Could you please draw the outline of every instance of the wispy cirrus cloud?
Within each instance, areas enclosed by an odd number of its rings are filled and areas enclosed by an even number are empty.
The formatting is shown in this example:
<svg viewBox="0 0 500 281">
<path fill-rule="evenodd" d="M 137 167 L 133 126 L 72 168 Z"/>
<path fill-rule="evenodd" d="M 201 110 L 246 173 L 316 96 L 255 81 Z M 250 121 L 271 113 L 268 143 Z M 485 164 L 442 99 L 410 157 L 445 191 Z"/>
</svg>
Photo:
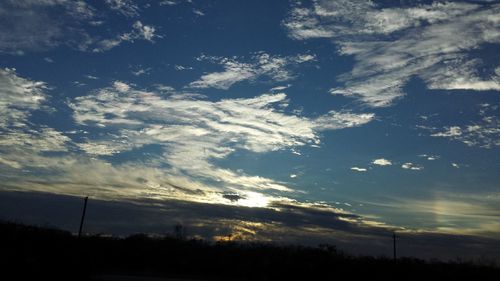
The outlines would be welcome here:
<svg viewBox="0 0 500 281">
<path fill-rule="evenodd" d="M 174 6 L 179 4 L 179 2 L 178 1 L 168 0 L 163 0 L 158 3 L 161 6 Z"/>
<path fill-rule="evenodd" d="M 36 153 L 47 152 L 67 151 L 66 142 L 71 140 L 60 132 L 52 128 L 44 126 L 41 126 L 40 128 L 23 131 L 19 130 L 12 130 L 5 133 L 0 139 L 0 145 L 3 151 L 5 149 L 19 150 L 21 149 Z"/>
<path fill-rule="evenodd" d="M 96 42 L 95 47 L 91 50 L 94 52 L 102 52 L 107 51 L 118 46 L 124 42 L 133 42 L 136 40 L 145 40 L 154 43 L 154 38 L 161 38 L 161 35 L 156 34 L 156 30 L 154 26 L 144 24 L 140 21 L 136 21 L 132 26 L 132 30 L 123 34 L 119 35 L 112 39 L 106 39 Z"/>
<path fill-rule="evenodd" d="M 293 7 L 288 17 L 283 23 L 291 38 L 298 40 L 321 38 L 331 39 L 337 45 L 339 54 L 353 56 L 356 62 L 352 71 L 340 76 L 337 80 L 344 85 L 332 88 L 330 92 L 335 95 L 343 95 L 357 98 L 364 103 L 374 107 L 390 105 L 394 100 L 404 95 L 402 88 L 411 77 L 417 76 L 423 79 L 429 88 L 434 89 L 500 90 L 500 79 L 496 69 L 489 69 L 481 75 L 478 70 L 486 67 L 481 58 L 475 57 L 468 52 L 487 44 L 500 44 L 499 19 L 500 4 L 492 3 L 439 2 L 402 7 L 384 7 L 380 4 L 362 1 L 354 2 L 341 0 L 329 1 L 316 0 L 309 6 L 297 5 Z"/>
<path fill-rule="evenodd" d="M 64 44 L 77 48 L 81 44 L 88 39 L 88 34 L 75 23 L 84 22 L 94 17 L 95 13 L 95 9 L 83 1 L 40 1 L 22 0 L 20 1 L 9 0 L 0 2 L 0 15 L 2 22 L 0 25 L 0 52 L 12 54 L 23 54 L 27 51 L 36 51 L 48 49 Z M 68 21 L 68 24 L 63 24 L 60 19 Z M 57 10 L 58 16 L 57 20 L 54 16 Z"/>
<path fill-rule="evenodd" d="M 84 75 L 84 77 L 90 80 L 99 80 L 99 77 L 93 75 L 87 74 L 88 75 Z"/>
<path fill-rule="evenodd" d="M 440 159 L 440 156 L 438 155 L 434 155 L 422 154 L 418 156 L 421 157 L 422 157 L 426 159 L 427 160 L 432 161 Z"/>
<path fill-rule="evenodd" d="M 42 124 L 32 124 L 29 120 L 30 112 L 41 110 L 47 95 L 48 86 L 44 83 L 21 77 L 12 69 L 4 69 L 0 80 L 2 112 L 8 117 L 13 110 L 26 112 L 18 115 L 16 121 L 3 123 L 0 141 L 0 169 L 9 173 L 2 173 L 2 190 L 36 191 L 78 196 L 84 193 L 103 200 L 169 200 L 266 208 L 270 210 L 284 209 L 318 213 L 324 210 L 363 224 L 363 219 L 328 205 L 318 206 L 293 200 L 280 195 L 296 191 L 282 183 L 265 177 L 248 175 L 241 172 L 218 167 L 211 160 L 223 158 L 239 148 L 257 153 L 274 151 L 297 146 L 316 145 L 320 143 L 318 131 L 353 127 L 371 121 L 362 115 L 357 122 L 353 113 L 329 113 L 316 119 L 286 114 L 274 106 L 286 100 L 285 94 L 263 95 L 252 98 L 230 99 L 213 102 L 189 97 L 182 99 L 177 96 L 139 90 L 124 82 L 115 81 L 111 87 L 96 90 L 85 96 L 77 98 L 69 105 L 74 111 L 74 118 L 81 125 L 97 130 L 102 127 L 107 128 L 104 134 L 92 134 L 79 130 L 65 134 Z M 161 146 L 160 153 L 121 163 L 117 163 L 101 156 L 111 156 L 143 147 L 149 145 Z M 328 118 L 335 126 L 324 125 Z M 343 226 L 349 223 L 339 221 Z"/>
<path fill-rule="evenodd" d="M 47 98 L 44 92 L 47 88 L 46 82 L 38 81 L 34 81 L 18 76 L 15 69 L 9 68 L 0 69 L 0 128 L 17 127 L 21 127 L 25 126 L 28 118 L 33 111 L 38 109 L 42 106 L 42 102 Z"/>
<path fill-rule="evenodd" d="M 474 119 L 465 123 L 461 122 L 450 126 L 419 126 L 419 128 L 428 132 L 431 137 L 442 138 L 461 142 L 471 147 L 479 147 L 489 149 L 500 146 L 500 129 L 499 125 L 498 114 L 500 107 L 498 104 L 494 105 L 494 104 L 483 103 L 476 107 L 477 113 Z"/>
<path fill-rule="evenodd" d="M 135 1 L 127 0 L 105 0 L 106 3 L 111 9 L 116 11 L 125 16 L 130 17 L 135 17 L 139 15 L 140 10 L 138 6 L 133 2 Z"/>
<path fill-rule="evenodd" d="M 366 172 L 367 170 L 366 168 L 356 167 L 351 167 L 350 170 L 358 172 Z"/>
<path fill-rule="evenodd" d="M 81 51 L 103 51 L 108 50 L 124 42 L 130 42 L 141 39 L 153 42 L 153 38 L 162 37 L 155 33 L 155 26 L 147 25 L 138 20 L 132 23 L 132 31 L 123 33 L 110 38 L 105 39 L 103 35 L 97 35 L 95 31 L 106 28 L 106 33 L 116 34 L 120 31 L 114 31 L 113 26 L 107 26 L 101 13 L 97 12 L 96 8 L 84 1 L 71 1 L 67 0 L 41 1 L 22 0 L 18 1 L 9 0 L 0 2 L 0 16 L 3 20 L 0 26 L 0 52 L 21 55 L 26 52 L 47 50 L 62 46 L 66 46 Z M 116 10 L 125 15 L 132 16 L 138 12 L 138 7 L 129 0 L 107 0 L 110 9 Z"/>
<path fill-rule="evenodd" d="M 215 166 L 211 161 L 225 158 L 236 150 L 241 149 L 257 153 L 271 152 L 301 146 L 320 144 L 319 131 L 337 129 L 359 126 L 371 121 L 374 114 L 357 114 L 345 112 L 331 112 L 315 119 L 286 114 L 278 110 L 275 106 L 286 101 L 286 94 L 266 94 L 252 98 L 228 99 L 214 102 L 196 99 L 164 98 L 157 93 L 137 90 L 125 83 L 116 81 L 113 86 L 98 90 L 91 94 L 77 98 L 69 105 L 74 111 L 74 118 L 79 124 L 96 127 L 105 127 L 108 132 L 107 136 L 77 144 L 87 153 L 95 155 L 108 155 L 152 145 L 162 146 L 162 156 L 159 161 L 195 177 L 199 177 L 222 184 L 225 189 L 231 192 L 271 190 L 290 193 L 290 188 L 281 183 L 264 177 L 247 175 L 243 173 Z"/>
<path fill-rule="evenodd" d="M 424 169 L 425 168 L 421 165 L 409 162 L 408 162 L 401 164 L 401 168 L 405 169 L 406 170 L 410 170 L 419 171 Z"/>
<path fill-rule="evenodd" d="M 286 57 L 278 56 L 273 56 L 264 52 L 260 52 L 253 55 L 246 63 L 237 58 L 228 58 L 208 56 L 202 55 L 197 59 L 201 61 L 207 61 L 223 66 L 223 71 L 210 73 L 202 75 L 198 80 L 192 82 L 187 86 L 190 88 L 214 88 L 228 90 L 233 84 L 244 81 L 252 81 L 263 76 L 279 82 L 290 80 L 294 78 L 292 70 L 295 65 L 314 60 L 315 56 L 307 54 Z"/>
<path fill-rule="evenodd" d="M 47 97 L 47 93 L 48 87 L 46 83 L 41 81 L 35 81 L 25 78 L 19 76 L 14 69 L 5 68 L 0 70 L 0 165 L 13 169 L 21 169 L 27 164 L 35 165 L 30 159 L 46 152 L 62 152 L 67 151 L 66 143 L 71 140 L 59 131 L 45 125 L 35 124 L 29 120 L 32 113 L 39 110 L 53 110 L 45 104 Z"/>
<path fill-rule="evenodd" d="M 204 12 L 198 9 L 193 9 L 193 13 L 197 15 L 198 16 L 204 16 L 205 14 Z"/>
</svg>

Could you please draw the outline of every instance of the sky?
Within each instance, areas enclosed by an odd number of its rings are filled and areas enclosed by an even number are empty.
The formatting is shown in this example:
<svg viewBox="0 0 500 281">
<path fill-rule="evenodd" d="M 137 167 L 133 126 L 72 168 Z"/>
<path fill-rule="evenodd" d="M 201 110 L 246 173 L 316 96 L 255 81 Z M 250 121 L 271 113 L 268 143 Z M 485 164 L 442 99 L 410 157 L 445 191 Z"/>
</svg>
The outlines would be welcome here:
<svg viewBox="0 0 500 281">
<path fill-rule="evenodd" d="M 322 242 L 336 244 L 354 253 L 390 255 L 392 232 L 397 231 L 407 255 L 444 257 L 456 255 L 499 257 L 500 247 L 500 4 L 496 1 L 357 1 L 335 0 L 297 1 L 168 0 L 148 1 L 118 0 L 7 0 L 0 2 L 0 210 L 2 219 L 57 226 L 76 231 L 82 198 L 90 196 L 87 232 L 125 234 L 139 232 L 166 233 L 176 224 L 183 224 L 189 236 L 215 241 L 230 240 L 312 244 Z"/>
</svg>

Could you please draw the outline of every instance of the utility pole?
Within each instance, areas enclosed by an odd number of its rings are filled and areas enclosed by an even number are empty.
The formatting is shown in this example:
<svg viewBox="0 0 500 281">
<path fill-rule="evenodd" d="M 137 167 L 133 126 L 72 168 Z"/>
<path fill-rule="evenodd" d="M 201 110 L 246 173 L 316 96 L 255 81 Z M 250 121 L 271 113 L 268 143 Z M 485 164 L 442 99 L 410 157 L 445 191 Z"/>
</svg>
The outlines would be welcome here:
<svg viewBox="0 0 500 281">
<path fill-rule="evenodd" d="M 393 232 L 393 258 L 395 262 L 397 260 L 396 249 L 396 232 Z"/>
<path fill-rule="evenodd" d="M 78 236 L 80 239 L 82 231 L 85 217 L 86 210 L 88 198 L 88 196 L 84 198 L 84 205 L 82 214 L 79 228 Z"/>
</svg>

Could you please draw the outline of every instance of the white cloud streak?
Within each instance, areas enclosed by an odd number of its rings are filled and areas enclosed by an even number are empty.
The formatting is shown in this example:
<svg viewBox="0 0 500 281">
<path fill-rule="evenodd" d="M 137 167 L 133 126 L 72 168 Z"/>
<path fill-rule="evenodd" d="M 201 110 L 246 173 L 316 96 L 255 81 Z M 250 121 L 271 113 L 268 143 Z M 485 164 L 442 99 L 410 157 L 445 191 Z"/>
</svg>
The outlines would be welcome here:
<svg viewBox="0 0 500 281">
<path fill-rule="evenodd" d="M 102 52 L 107 51 L 118 46 L 124 42 L 133 42 L 136 40 L 145 40 L 154 43 L 154 38 L 159 38 L 163 37 L 155 33 L 156 29 L 154 26 L 146 25 L 139 21 L 137 21 L 132 25 L 132 29 L 130 32 L 124 33 L 112 39 L 105 39 L 100 41 L 96 43 L 96 47 L 91 50 L 94 52 Z"/>
<path fill-rule="evenodd" d="M 198 9 L 193 9 L 193 13 L 197 15 L 198 16 L 204 16 L 205 14 L 204 12 Z"/>
<path fill-rule="evenodd" d="M 287 99 L 285 94 L 263 95 L 254 98 L 221 100 L 215 102 L 197 99 L 191 95 L 169 94 L 141 91 L 124 82 L 116 81 L 110 87 L 97 90 L 74 100 L 70 105 L 74 112 L 74 117 L 78 124 L 98 130 L 105 128 L 102 133 L 90 134 L 80 130 L 69 132 L 78 142 L 50 127 L 29 122 L 30 112 L 44 108 L 46 84 L 19 77 L 13 69 L 4 69 L 0 79 L 2 112 L 5 117 L 17 116 L 15 121 L 3 121 L 0 139 L 0 167 L 5 189 L 39 191 L 71 195 L 89 194 L 101 199 L 172 199 L 211 203 L 258 207 L 265 207 L 283 198 L 275 193 L 296 192 L 284 183 L 263 177 L 245 174 L 242 170 L 234 171 L 214 165 L 214 160 L 223 159 L 234 151 L 242 149 L 258 154 L 307 145 L 316 146 L 320 144 L 318 132 L 327 129 L 338 129 L 360 125 L 371 120 L 363 117 L 357 122 L 353 113 L 332 113 L 316 118 L 307 118 L 283 113 L 276 108 Z M 102 158 L 142 148 L 149 145 L 155 145 L 161 148 L 159 153 L 123 163 L 111 163 Z M 222 194 L 238 194 L 239 200 L 229 202 Z M 336 125 L 325 128 L 328 118 Z"/>
<path fill-rule="evenodd" d="M 202 56 L 197 60 L 204 61 L 206 60 L 221 65 L 224 70 L 220 72 L 214 72 L 202 75 L 199 79 L 190 83 L 188 87 L 193 88 L 214 88 L 227 90 L 234 84 L 243 81 L 252 81 L 262 76 L 266 76 L 277 82 L 285 81 L 293 79 L 294 75 L 288 67 L 314 60 L 315 56 L 306 54 L 288 57 L 274 56 L 261 52 L 252 56 L 250 62 L 241 62 L 234 58 L 227 58 Z"/>
<path fill-rule="evenodd" d="M 106 4 L 113 10 L 114 10 L 127 17 L 135 17 L 139 15 L 140 8 L 132 1 L 130 0 L 105 0 Z"/>
<path fill-rule="evenodd" d="M 44 110 L 51 109 L 43 104 L 48 98 L 45 92 L 48 88 L 45 82 L 35 81 L 18 76 L 14 69 L 5 68 L 0 70 L 0 165 L 6 166 L 13 169 L 20 169 L 28 165 L 35 165 L 32 159 L 45 152 L 65 152 L 68 150 L 66 145 L 71 139 L 56 130 L 46 126 L 34 124 L 29 120 L 32 113 L 38 110 Z M 43 165 L 47 162 L 41 162 Z"/>
<path fill-rule="evenodd" d="M 481 104 L 479 108 L 476 121 L 458 125 L 448 126 L 444 126 L 443 128 L 425 127 L 430 133 L 431 137 L 445 138 L 450 140 L 462 142 L 468 146 L 475 147 L 479 147 L 489 149 L 500 146 L 500 127 L 498 117 L 499 105 Z"/>
<path fill-rule="evenodd" d="M 419 171 L 424 169 L 424 167 L 420 165 L 409 162 L 403 164 L 402 163 L 401 168 L 408 170 L 412 170 Z"/>
<path fill-rule="evenodd" d="M 489 43 L 500 43 L 500 5 L 492 3 L 475 4 L 456 2 L 438 2 L 431 4 L 399 8 L 379 8 L 375 2 L 337 0 L 331 1 L 316 0 L 311 7 L 295 6 L 283 24 L 291 37 L 298 40 L 317 38 L 331 38 L 338 47 L 338 54 L 353 56 L 356 62 L 351 72 L 338 77 L 343 86 L 332 88 L 330 92 L 335 95 L 351 96 L 373 107 L 389 106 L 395 100 L 404 95 L 402 88 L 411 77 L 418 76 L 424 80 L 429 88 L 450 90 L 461 89 L 482 91 L 487 90 L 500 90 L 500 75 L 493 69 L 489 69 L 489 74 L 478 75 L 478 70 L 487 67 L 480 58 L 471 58 L 468 52 Z"/>
<path fill-rule="evenodd" d="M 365 172 L 368 170 L 365 168 L 355 167 L 351 167 L 350 169 L 357 172 Z"/>
<path fill-rule="evenodd" d="M 117 46 L 124 42 L 133 42 L 140 39 L 153 42 L 155 38 L 161 38 L 155 32 L 155 27 L 144 24 L 138 20 L 132 23 L 132 31 L 107 38 L 91 34 L 87 28 L 94 30 L 98 28 L 107 28 L 106 32 L 117 34 L 110 26 L 105 25 L 106 22 L 102 20 L 102 13 L 98 13 L 96 9 L 85 1 L 55 0 L 34 1 L 30 0 L 9 0 L 0 2 L 0 17 L 3 21 L 0 25 L 0 53 L 23 55 L 27 52 L 48 50 L 60 46 L 64 46 L 81 51 L 105 51 Z M 128 17 L 133 17 L 138 15 L 139 8 L 130 0 L 107 0 L 106 2 L 111 9 L 115 10 Z"/>
<path fill-rule="evenodd" d="M 42 103 L 46 98 L 44 92 L 47 88 L 47 86 L 44 82 L 38 81 L 34 81 L 20 77 L 16 73 L 15 69 L 9 68 L 0 69 L 0 128 L 15 127 L 24 127 L 32 111 L 39 109 Z"/>
<path fill-rule="evenodd" d="M 340 113 L 333 112 L 315 119 L 311 119 L 294 115 L 288 115 L 278 111 L 275 106 L 286 101 L 286 94 L 262 95 L 254 98 L 242 99 L 230 99 L 214 102 L 202 100 L 164 98 L 153 92 L 137 90 L 122 82 L 115 82 L 113 87 L 101 89 L 89 95 L 77 98 L 69 105 L 75 111 L 74 118 L 79 124 L 98 127 L 107 127 L 108 136 L 100 139 L 90 139 L 79 146 L 88 153 L 96 155 L 108 155 L 152 144 L 163 146 L 162 162 L 194 177 L 199 177 L 220 183 L 230 192 L 261 190 L 292 191 L 288 186 L 270 179 L 257 176 L 252 176 L 215 166 L 211 161 L 225 158 L 235 150 L 242 149 L 257 153 L 269 152 L 301 146 L 320 144 L 318 132 L 322 130 L 338 129 L 356 126 L 372 121 L 369 114 Z M 327 125 L 328 119 L 332 125 Z"/>
<path fill-rule="evenodd" d="M 177 5 L 180 3 L 177 1 L 167 0 L 163 0 L 158 3 L 161 6 L 172 6 Z"/>
</svg>

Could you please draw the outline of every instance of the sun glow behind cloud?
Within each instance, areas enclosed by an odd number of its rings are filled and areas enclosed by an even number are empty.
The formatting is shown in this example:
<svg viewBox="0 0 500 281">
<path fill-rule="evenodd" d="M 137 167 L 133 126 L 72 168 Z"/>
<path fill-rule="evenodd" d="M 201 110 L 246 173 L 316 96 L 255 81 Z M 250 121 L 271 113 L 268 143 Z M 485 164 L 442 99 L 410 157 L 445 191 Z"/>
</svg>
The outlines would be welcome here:
<svg viewBox="0 0 500 281">
<path fill-rule="evenodd" d="M 89 154 L 98 155 L 107 155 L 140 148 L 147 145 L 155 144 L 164 147 L 163 156 L 157 160 L 193 176 L 202 177 L 233 186 L 231 191 L 248 190 L 274 190 L 284 192 L 293 191 L 281 183 L 258 176 L 251 176 L 216 167 L 210 163 L 210 159 L 225 158 L 237 149 L 243 149 L 257 153 L 261 153 L 308 145 L 316 145 L 320 143 L 318 132 L 328 130 L 358 126 L 370 121 L 373 115 L 332 112 L 314 119 L 285 114 L 273 108 L 274 104 L 279 104 L 287 100 L 284 93 L 263 95 L 248 99 L 230 99 L 213 102 L 202 100 L 180 99 L 164 99 L 155 93 L 133 89 L 122 82 L 115 82 L 113 87 L 98 90 L 92 95 L 77 98 L 69 106 L 75 111 L 74 118 L 80 124 L 113 131 L 112 137 L 90 140 L 78 145 Z"/>
<path fill-rule="evenodd" d="M 340 113 L 332 112 L 314 119 L 293 115 L 288 115 L 275 109 L 274 105 L 286 100 L 286 94 L 267 94 L 248 99 L 228 99 L 215 102 L 199 100 L 163 97 L 157 93 L 133 89 L 132 85 L 116 80 L 111 87 L 96 90 L 88 95 L 76 98 L 67 105 L 74 110 L 74 119 L 82 127 L 68 136 L 53 129 L 41 127 L 41 134 L 33 138 L 27 132 L 18 129 L 7 131 L 0 143 L 5 149 L 2 163 L 16 169 L 30 169 L 52 162 L 45 172 L 32 174 L 38 178 L 23 189 L 42 190 L 47 188 L 43 185 L 51 185 L 50 189 L 56 193 L 76 195 L 82 192 L 90 193 L 99 198 L 149 198 L 156 199 L 169 198 L 255 207 L 267 207 L 274 197 L 268 192 L 292 193 L 297 192 L 283 183 L 265 177 L 248 175 L 243 173 L 217 167 L 211 163 L 211 159 L 225 158 L 234 151 L 243 149 L 259 153 L 281 150 L 300 146 L 320 144 L 319 131 L 359 126 L 371 120 L 371 114 Z M 26 110 L 40 109 L 41 105 L 37 100 L 43 100 L 45 84 L 24 79 L 11 70 L 5 70 L 1 76 L 12 84 L 2 83 L 10 92 L 22 95 L 17 89 L 30 89 L 35 95 L 30 95 L 35 103 L 26 103 Z M 161 154 L 123 163 L 113 163 L 96 157 L 111 156 L 130 151 L 139 150 L 152 145 L 160 146 Z M 18 151 L 24 147 L 30 147 L 32 156 L 24 162 L 18 162 L 19 153 L 11 154 L 7 151 Z M 26 126 L 28 114 L 21 112 L 16 122 L 18 127 Z M 238 195 L 237 200 L 227 200 L 221 195 L 225 192 L 232 192 Z M 61 151 L 67 154 L 52 157 L 44 155 L 43 151 Z M 90 136 L 85 128 L 105 131 L 109 133 Z M 59 180 L 54 183 L 42 173 L 59 174 Z M 19 105 L 13 106 L 7 104 L 2 111 L 19 110 Z M 113 186 L 121 186 L 120 191 L 110 192 Z M 23 182 L 9 184 L 20 189 Z M 58 185 L 59 181 L 73 184 Z M 75 137 L 84 141 L 74 141 Z"/>
</svg>

